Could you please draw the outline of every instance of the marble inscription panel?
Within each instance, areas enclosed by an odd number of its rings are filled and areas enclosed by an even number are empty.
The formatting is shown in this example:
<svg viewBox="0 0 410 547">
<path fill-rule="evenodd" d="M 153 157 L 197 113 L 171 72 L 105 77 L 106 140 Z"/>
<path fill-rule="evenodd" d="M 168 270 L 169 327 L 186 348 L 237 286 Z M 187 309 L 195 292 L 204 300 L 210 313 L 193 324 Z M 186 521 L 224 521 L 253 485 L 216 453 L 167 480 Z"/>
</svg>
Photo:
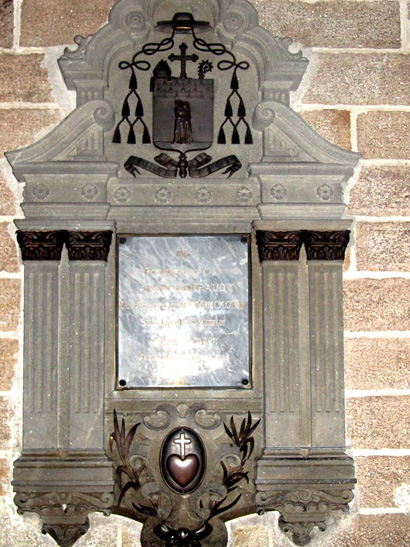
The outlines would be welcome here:
<svg viewBox="0 0 410 547">
<path fill-rule="evenodd" d="M 235 235 L 221 236 L 135 237 L 120 238 L 119 247 L 118 356 L 118 385 L 130 388 L 190 386 L 201 387 L 245 387 L 249 382 L 249 290 L 248 239 Z"/>
</svg>

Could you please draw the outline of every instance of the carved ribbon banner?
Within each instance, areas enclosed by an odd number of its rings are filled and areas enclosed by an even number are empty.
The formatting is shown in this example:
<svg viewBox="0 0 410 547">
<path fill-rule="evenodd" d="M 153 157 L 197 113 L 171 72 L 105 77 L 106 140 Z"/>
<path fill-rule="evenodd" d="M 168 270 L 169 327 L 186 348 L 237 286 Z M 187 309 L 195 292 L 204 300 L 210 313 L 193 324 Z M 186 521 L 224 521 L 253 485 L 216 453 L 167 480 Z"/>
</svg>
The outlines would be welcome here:
<svg viewBox="0 0 410 547">
<path fill-rule="evenodd" d="M 226 168 L 223 174 L 228 174 L 228 179 L 230 177 L 242 167 L 241 161 L 234 155 L 227 156 L 207 166 L 212 159 L 207 153 L 202 153 L 186 163 L 186 166 L 192 178 L 203 178 L 222 169 Z M 175 178 L 181 165 L 164 152 L 154 158 L 160 166 L 151 162 L 135 156 L 130 156 L 124 165 L 125 169 L 135 177 L 136 173 L 140 174 L 139 168 L 146 170 L 158 176 L 165 178 Z"/>
</svg>

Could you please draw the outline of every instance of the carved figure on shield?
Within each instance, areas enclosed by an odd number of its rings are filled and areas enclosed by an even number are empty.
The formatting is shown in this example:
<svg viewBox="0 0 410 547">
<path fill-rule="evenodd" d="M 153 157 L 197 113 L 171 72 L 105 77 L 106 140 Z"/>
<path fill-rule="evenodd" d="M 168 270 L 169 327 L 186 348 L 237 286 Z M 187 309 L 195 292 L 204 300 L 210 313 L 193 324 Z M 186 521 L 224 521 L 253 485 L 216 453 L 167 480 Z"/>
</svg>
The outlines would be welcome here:
<svg viewBox="0 0 410 547">
<path fill-rule="evenodd" d="M 191 117 L 190 105 L 188 101 L 175 100 L 175 120 L 174 139 L 174 143 L 183 144 L 191 144 L 193 140 Z"/>
</svg>

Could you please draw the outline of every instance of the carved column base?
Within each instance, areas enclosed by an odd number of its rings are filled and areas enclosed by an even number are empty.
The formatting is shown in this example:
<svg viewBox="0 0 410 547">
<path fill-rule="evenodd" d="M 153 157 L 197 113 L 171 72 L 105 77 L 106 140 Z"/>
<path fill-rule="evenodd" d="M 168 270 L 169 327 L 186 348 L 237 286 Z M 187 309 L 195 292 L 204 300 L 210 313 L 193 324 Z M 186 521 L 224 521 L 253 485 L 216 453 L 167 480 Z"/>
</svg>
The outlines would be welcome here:
<svg viewBox="0 0 410 547">
<path fill-rule="evenodd" d="M 354 499 L 353 491 L 355 484 L 353 460 L 346 455 L 341 454 L 327 457 L 316 455 L 311 455 L 307 458 L 272 455 L 264 454 L 257 463 L 256 486 L 257 492 L 255 496 L 255 500 L 258 512 L 275 511 L 280 512 L 279 526 L 284 533 L 290 534 L 295 545 L 307 545 L 311 539 L 311 532 L 316 526 L 323 532 L 326 528 L 326 521 L 332 511 L 349 512 L 348 504 Z"/>
<path fill-rule="evenodd" d="M 15 462 L 13 486 L 16 493 L 14 500 L 20 514 L 27 512 L 33 512 L 39 515 L 43 522 L 42 533 L 48 533 L 61 547 L 71 547 L 83 535 L 87 533 L 90 525 L 88 517 L 91 512 L 101 512 L 107 516 L 111 513 L 111 509 L 114 501 L 114 488 L 112 463 L 102 453 L 68 455 L 60 454 L 26 454 Z"/>
</svg>

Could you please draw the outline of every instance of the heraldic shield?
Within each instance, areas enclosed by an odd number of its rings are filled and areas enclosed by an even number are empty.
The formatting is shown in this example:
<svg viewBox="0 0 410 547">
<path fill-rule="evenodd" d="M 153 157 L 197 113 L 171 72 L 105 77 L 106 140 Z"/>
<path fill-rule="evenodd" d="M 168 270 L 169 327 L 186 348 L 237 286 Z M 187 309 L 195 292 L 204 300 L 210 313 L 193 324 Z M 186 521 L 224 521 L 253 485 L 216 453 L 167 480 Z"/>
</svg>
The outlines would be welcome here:
<svg viewBox="0 0 410 547">
<path fill-rule="evenodd" d="M 232 144 L 241 144 L 240 132 L 241 128 L 245 130 L 244 144 L 253 144 L 250 125 L 246 120 L 246 107 L 239 91 L 238 70 L 248 70 L 250 63 L 243 61 L 237 62 L 235 55 L 222 44 L 207 43 L 204 39 L 198 39 L 195 32 L 208 32 L 211 28 L 208 22 L 195 21 L 191 14 L 177 13 L 171 21 L 159 22 L 155 28 L 161 32 L 171 32 L 171 36 L 158 43 L 148 43 L 133 56 L 132 62 L 122 61 L 119 65 L 120 70 L 131 70 L 129 90 L 124 100 L 121 118 L 116 127 L 113 138 L 114 143 L 121 143 L 123 127 L 129 128 L 127 144 L 136 144 L 135 130 L 139 127 L 143 127 L 142 144 L 151 144 L 150 129 L 144 120 L 144 108 L 141 97 L 138 92 L 137 70 L 145 71 L 151 69 L 151 63 L 140 58 L 176 48 L 174 38 L 176 34 L 192 34 L 192 43 L 188 54 L 188 46 L 185 42 L 179 46 L 180 54 L 172 53 L 167 57 L 171 63 L 180 62 L 180 77 L 173 77 L 171 67 L 164 58 L 154 68 L 150 86 L 153 114 L 152 141 L 156 148 L 163 151 L 175 152 L 180 155 L 178 160 L 163 152 L 154 158 L 155 162 L 136 156 L 130 156 L 123 166 L 135 177 L 143 169 L 161 177 L 169 178 L 182 177 L 202 178 L 221 170 L 230 177 L 243 166 L 235 154 L 226 156 L 212 163 L 212 157 L 205 153 L 214 143 L 214 80 L 205 77 L 214 70 L 211 60 L 202 60 L 198 66 L 198 80 L 187 76 L 187 63 L 193 67 L 201 58 L 191 49 L 219 57 L 226 56 L 216 66 L 221 71 L 232 71 L 230 91 L 226 100 L 225 115 L 219 129 L 217 143 L 222 146 L 226 144 L 226 129 L 232 128 Z M 137 105 L 133 119 L 129 103 L 129 99 L 137 99 Z M 236 122 L 231 100 L 237 100 L 239 104 Z M 201 152 L 194 157 L 187 158 L 189 152 Z"/>
</svg>

